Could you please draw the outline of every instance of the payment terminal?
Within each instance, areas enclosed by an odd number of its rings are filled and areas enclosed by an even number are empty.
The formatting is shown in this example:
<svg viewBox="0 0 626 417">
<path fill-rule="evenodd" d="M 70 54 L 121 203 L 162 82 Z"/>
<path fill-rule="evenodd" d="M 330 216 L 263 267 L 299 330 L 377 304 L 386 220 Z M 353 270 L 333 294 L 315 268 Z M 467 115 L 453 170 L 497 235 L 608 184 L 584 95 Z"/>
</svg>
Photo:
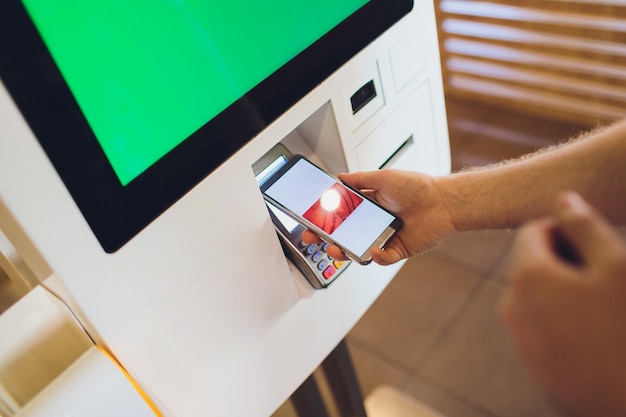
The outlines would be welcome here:
<svg viewBox="0 0 626 417">
<path fill-rule="evenodd" d="M 312 286 L 317 289 L 325 288 L 337 278 L 352 261 L 339 261 L 331 258 L 326 254 L 327 243 L 314 244 L 308 245 L 302 241 L 301 236 L 305 227 L 293 219 L 287 214 L 266 201 L 267 206 L 284 251 L 288 259 L 292 261 Z M 267 178 L 285 163 L 292 155 L 286 147 L 279 143 L 254 164 L 253 168 L 258 184 L 262 185 Z"/>
</svg>

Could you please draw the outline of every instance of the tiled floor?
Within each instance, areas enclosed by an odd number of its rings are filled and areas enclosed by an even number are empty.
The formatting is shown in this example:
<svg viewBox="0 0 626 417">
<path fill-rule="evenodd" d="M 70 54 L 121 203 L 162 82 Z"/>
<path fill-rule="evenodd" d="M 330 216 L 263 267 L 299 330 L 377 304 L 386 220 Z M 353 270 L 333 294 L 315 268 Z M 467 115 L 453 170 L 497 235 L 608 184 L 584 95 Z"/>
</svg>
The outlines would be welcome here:
<svg viewBox="0 0 626 417">
<path fill-rule="evenodd" d="M 432 252 L 409 260 L 389 286 L 346 338 L 365 397 L 378 387 L 386 385 L 396 388 L 448 417 L 513 417 L 560 416 L 535 385 L 514 352 L 496 313 L 496 308 L 506 283 L 505 266 L 515 231 L 492 231 L 465 234 L 451 239 Z M 576 135 L 584 128 L 459 103 L 448 102 L 448 110 L 453 170 L 492 163 L 518 156 Z M 274 417 L 294 415 L 286 403 Z"/>
</svg>

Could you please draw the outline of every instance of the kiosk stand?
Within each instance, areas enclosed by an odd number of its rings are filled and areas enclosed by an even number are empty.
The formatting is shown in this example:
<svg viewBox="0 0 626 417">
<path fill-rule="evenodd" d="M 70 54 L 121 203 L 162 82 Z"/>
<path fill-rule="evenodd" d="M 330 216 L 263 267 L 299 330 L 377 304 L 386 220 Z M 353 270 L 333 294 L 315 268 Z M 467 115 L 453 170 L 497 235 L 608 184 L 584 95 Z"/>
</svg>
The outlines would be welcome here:
<svg viewBox="0 0 626 417">
<path fill-rule="evenodd" d="M 450 171 L 449 145 L 433 2 L 404 0 L 357 2 L 359 9 L 344 21 L 396 19 L 385 29 L 337 61 L 333 70 L 309 70 L 310 74 L 324 76 L 301 92 L 296 86 L 283 91 L 280 82 L 253 89 L 215 118 L 227 124 L 234 140 L 209 145 L 202 128 L 129 183 L 119 180 L 95 141 L 83 147 L 78 139 L 90 125 L 68 125 L 71 116 L 86 121 L 57 71 L 44 66 L 45 51 L 40 51 L 23 72 L 12 66 L 25 55 L 22 42 L 42 43 L 34 33 L 14 44 L 12 32 L 26 17 L 19 0 L 6 0 L 0 8 L 0 178 L 0 228 L 41 281 L 53 272 L 56 288 L 98 346 L 119 363 L 163 417 L 217 416 L 270 416 L 291 394 L 302 415 L 324 415 L 310 376 L 320 364 L 328 375 L 340 410 L 344 415 L 365 415 L 343 339 L 403 265 L 350 265 L 329 287 L 315 290 L 285 256 L 251 168 L 257 160 L 280 141 L 293 152 L 303 154 L 332 173 L 390 168 L 408 169 L 440 176 Z M 357 30 L 339 30 L 323 48 L 352 43 L 371 31 L 361 24 Z M 298 69 L 300 76 L 316 65 L 314 59 Z M 92 173 L 105 173 L 105 182 L 92 181 Z M 299 98 L 287 104 L 280 100 L 293 92 Z M 275 97 L 267 106 L 258 105 L 257 98 Z M 244 120 L 230 114 L 232 110 L 254 116 Z M 186 20 L 182 28 L 195 28 L 196 20 Z M 24 76 L 36 84 L 16 86 Z M 53 111 L 68 104 L 74 111 Z M 32 12 L 36 2 L 24 1 Z M 210 158 L 222 154 L 219 164 Z M 165 101 L 154 108 L 173 105 Z M 182 181 L 183 189 L 171 186 Z"/>
<path fill-rule="evenodd" d="M 367 417 L 364 405 L 364 401 L 346 344 L 343 339 L 322 363 L 321 367 L 328 381 L 333 398 L 341 417 Z M 311 374 L 291 396 L 291 400 L 299 417 L 327 417 L 328 413 L 317 383 Z"/>
</svg>

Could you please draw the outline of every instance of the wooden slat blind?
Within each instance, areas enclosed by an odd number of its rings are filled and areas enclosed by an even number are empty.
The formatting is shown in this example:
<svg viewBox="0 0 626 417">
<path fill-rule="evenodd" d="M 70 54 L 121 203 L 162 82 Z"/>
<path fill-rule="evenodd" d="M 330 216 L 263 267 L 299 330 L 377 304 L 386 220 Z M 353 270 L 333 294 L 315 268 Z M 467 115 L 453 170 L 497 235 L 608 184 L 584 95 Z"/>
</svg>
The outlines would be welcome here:
<svg viewBox="0 0 626 417">
<path fill-rule="evenodd" d="M 555 118 L 593 125 L 626 117 L 626 0 L 583 1 L 579 0 L 519 0 L 514 2 L 499 0 L 484 1 L 462 0 L 437 0 L 442 60 L 446 93 L 449 97 L 468 98 L 528 112 L 540 112 Z"/>
</svg>

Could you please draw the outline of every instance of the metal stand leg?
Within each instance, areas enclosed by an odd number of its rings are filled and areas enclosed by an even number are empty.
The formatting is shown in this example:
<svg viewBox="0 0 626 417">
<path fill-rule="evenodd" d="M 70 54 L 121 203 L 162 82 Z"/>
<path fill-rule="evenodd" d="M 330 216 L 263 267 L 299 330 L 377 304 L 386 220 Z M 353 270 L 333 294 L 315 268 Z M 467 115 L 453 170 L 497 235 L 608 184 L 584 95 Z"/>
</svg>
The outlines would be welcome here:
<svg viewBox="0 0 626 417">
<path fill-rule="evenodd" d="M 344 339 L 339 344 L 323 362 L 322 367 L 329 385 L 334 395 L 335 401 L 342 417 L 367 417 L 364 405 L 364 400 L 359 386 L 354 368 Z"/>
<path fill-rule="evenodd" d="M 292 403 L 299 417 L 328 417 L 328 413 L 325 406 L 313 375 L 310 375 L 292 395 L 291 398 Z"/>
<path fill-rule="evenodd" d="M 341 417 L 367 417 L 363 398 L 345 340 L 342 340 L 338 345 L 321 364 L 329 386 L 333 394 L 334 399 Z M 291 396 L 292 403 L 299 417 L 328 417 L 328 413 L 313 375 L 310 375 L 296 391 Z"/>
</svg>

